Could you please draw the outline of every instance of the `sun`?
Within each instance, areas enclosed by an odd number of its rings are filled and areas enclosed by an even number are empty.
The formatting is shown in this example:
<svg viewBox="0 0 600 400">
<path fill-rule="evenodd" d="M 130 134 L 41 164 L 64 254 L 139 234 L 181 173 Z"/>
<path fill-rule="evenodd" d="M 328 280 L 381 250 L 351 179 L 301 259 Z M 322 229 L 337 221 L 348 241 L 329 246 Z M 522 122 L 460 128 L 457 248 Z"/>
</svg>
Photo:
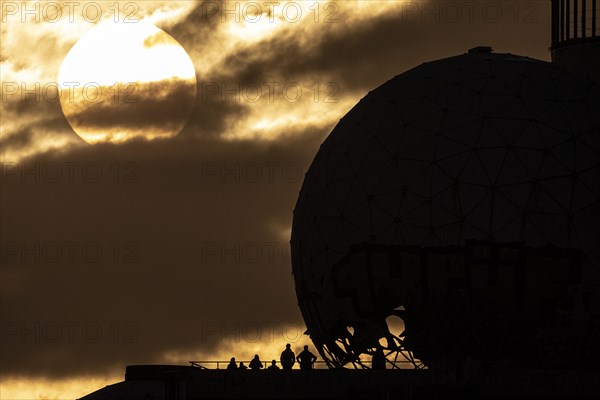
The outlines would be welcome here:
<svg viewBox="0 0 600 400">
<path fill-rule="evenodd" d="M 178 134 L 188 121 L 194 107 L 197 89 L 195 68 L 189 56 L 184 49 L 173 37 L 152 24 L 143 22 L 128 23 L 111 21 L 100 24 L 81 37 L 68 53 L 61 66 L 58 79 L 60 91 L 60 102 L 64 115 L 74 131 L 88 143 L 109 142 L 123 142 L 133 139 L 145 139 L 149 140 L 172 137 Z"/>
</svg>

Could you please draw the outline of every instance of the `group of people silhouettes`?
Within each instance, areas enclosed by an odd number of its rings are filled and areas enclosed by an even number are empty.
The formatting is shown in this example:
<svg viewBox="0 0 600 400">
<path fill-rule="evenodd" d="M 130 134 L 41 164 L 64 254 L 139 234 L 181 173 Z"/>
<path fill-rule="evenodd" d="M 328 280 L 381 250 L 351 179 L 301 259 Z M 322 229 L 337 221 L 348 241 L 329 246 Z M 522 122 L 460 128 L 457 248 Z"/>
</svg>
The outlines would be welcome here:
<svg viewBox="0 0 600 400">
<path fill-rule="evenodd" d="M 296 356 L 292 349 L 290 344 L 286 344 L 286 347 L 281 354 L 280 359 L 280 363 L 283 370 L 291 370 L 297 361 L 301 370 L 308 370 L 313 369 L 313 365 L 317 358 L 314 354 L 309 351 L 307 345 L 304 346 L 304 350 Z M 238 367 L 235 357 L 232 357 L 227 367 L 227 370 L 245 370 L 249 368 L 253 370 L 259 370 L 263 368 L 263 363 L 260 359 L 258 354 L 256 354 L 247 367 L 244 362 L 240 362 Z M 276 360 L 272 360 L 271 365 L 266 368 L 268 370 L 278 370 L 281 368 L 277 364 Z"/>
</svg>

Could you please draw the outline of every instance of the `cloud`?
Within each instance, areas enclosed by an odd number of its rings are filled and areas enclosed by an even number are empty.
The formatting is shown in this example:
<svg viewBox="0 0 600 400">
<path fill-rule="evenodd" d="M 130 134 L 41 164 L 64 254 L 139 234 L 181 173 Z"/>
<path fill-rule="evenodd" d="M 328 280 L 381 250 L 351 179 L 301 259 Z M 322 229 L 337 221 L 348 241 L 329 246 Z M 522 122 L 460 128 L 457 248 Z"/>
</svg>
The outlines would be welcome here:
<svg viewBox="0 0 600 400">
<path fill-rule="evenodd" d="M 65 112 L 71 124 L 84 130 L 104 130 L 116 128 L 125 129 L 170 130 L 174 126 L 182 126 L 190 116 L 195 102 L 196 86 L 194 80 L 184 80 L 174 78 L 151 82 L 137 82 L 122 86 L 117 93 L 113 87 L 99 86 L 90 91 L 96 93 L 89 96 L 93 100 L 87 101 L 78 95 L 72 103 L 66 102 Z"/>
<path fill-rule="evenodd" d="M 53 149 L 57 151 L 62 148 L 74 145 L 80 145 L 84 143 L 70 127 L 61 110 L 58 99 L 54 99 L 54 95 L 48 95 L 52 98 L 47 98 L 42 95 L 38 97 L 32 96 L 22 96 L 18 93 L 13 97 L 7 97 L 8 101 L 3 102 L 0 108 L 2 115 L 2 128 L 0 152 L 0 161 L 5 162 L 15 162 L 30 156 Z"/>
<path fill-rule="evenodd" d="M 514 4 L 487 2 L 453 3 L 454 10 L 443 1 L 403 2 L 339 2 L 332 23 L 325 23 L 326 10 L 322 9 L 317 23 L 309 8 L 303 11 L 304 18 L 296 23 L 282 17 L 282 8 L 277 8 L 271 16 L 263 14 L 261 22 L 273 17 L 276 23 L 267 30 L 259 23 L 246 23 L 240 11 L 240 22 L 216 9 L 220 2 L 206 1 L 178 8 L 168 3 L 153 3 L 145 12 L 182 44 L 193 60 L 197 69 L 198 97 L 190 120 L 181 134 L 185 136 L 248 137 L 271 139 L 279 135 L 272 129 L 262 130 L 253 127 L 262 125 L 263 116 L 288 115 L 291 120 L 307 129 L 311 126 L 329 127 L 368 91 L 396 75 L 425 61 L 465 52 L 468 48 L 484 44 L 493 46 L 497 51 L 506 51 L 547 59 L 546 45 L 549 29 L 549 8 L 532 2 L 515 11 Z M 28 29 L 26 24 L 13 24 L 3 30 L 3 54 L 10 54 L 3 66 L 3 79 L 18 82 L 32 78 L 43 83 L 58 72 L 60 62 L 78 35 L 91 27 L 79 21 L 66 27 L 59 24 L 39 24 L 33 29 Z M 108 121 L 107 114 L 118 123 L 125 123 L 130 113 L 131 121 L 151 130 L 151 125 L 169 124 L 171 117 L 164 112 L 156 112 L 165 104 L 157 99 L 149 102 L 146 107 L 90 108 L 76 119 L 102 126 Z M 282 86 L 295 82 L 303 87 L 305 96 L 297 103 L 286 101 L 280 90 L 274 102 L 265 101 L 266 96 L 258 103 L 228 97 L 224 100 L 218 95 L 205 96 L 205 84 L 237 85 L 243 88 L 255 84 L 263 87 L 274 82 Z M 2 149 L 5 159 L 14 160 L 36 151 L 44 151 L 52 146 L 52 134 L 31 126 L 30 114 L 10 115 L 14 127 L 3 126 L 6 138 L 28 129 L 34 131 L 36 137 L 47 137 L 42 147 L 39 141 L 31 142 L 30 150 L 12 154 L 9 148 Z M 176 113 L 181 114 L 186 109 L 177 107 L 187 101 L 186 94 L 175 90 L 168 98 L 182 97 L 170 103 Z M 34 121 L 47 115 L 54 120 L 60 109 L 39 105 Z M 322 100 L 334 86 L 337 104 L 325 104 Z M 48 36 L 42 52 L 34 45 L 44 35 Z M 319 101 L 311 101 L 309 94 L 316 87 L 321 97 Z M 75 29 L 63 38 L 58 34 L 70 27 Z M 162 17 L 171 14 L 176 16 L 173 23 Z M 147 110 L 151 110 L 146 118 L 137 118 Z M 330 114 L 322 110 L 336 110 Z"/>
<path fill-rule="evenodd" d="M 144 47 L 148 48 L 159 45 L 170 45 L 168 46 L 178 45 L 177 41 L 173 39 L 170 35 L 166 35 L 160 31 L 152 35 L 144 40 Z"/>
<path fill-rule="evenodd" d="M 213 328 L 242 329 L 250 324 L 301 323 L 295 300 L 288 245 L 291 214 L 303 175 L 325 132 L 302 132 L 284 141 L 260 142 L 225 142 L 215 139 L 180 138 L 168 141 L 86 146 L 60 154 L 44 154 L 3 170 L 2 211 L 2 325 L 3 355 L 0 361 L 4 376 L 40 375 L 55 377 L 106 372 L 127 363 L 152 362 L 168 351 L 215 351 L 224 336 Z M 22 176 L 20 169 L 31 171 Z"/>
<path fill-rule="evenodd" d="M 5 148 L 7 147 L 12 150 L 19 150 L 29 146 L 31 143 L 34 135 L 30 129 L 24 129 L 23 131 L 17 132 L 8 137 L 3 139 L 2 143 Z"/>
<path fill-rule="evenodd" d="M 249 29 L 230 32 L 232 22 L 223 22 L 222 14 L 207 13 L 201 2 L 182 11 L 159 6 L 147 12 L 189 52 L 197 68 L 198 96 L 189 121 L 178 137 L 167 141 L 134 141 L 120 145 L 85 145 L 69 127 L 58 103 L 16 98 L 3 103 L 2 166 L 1 215 L 2 261 L 1 268 L 2 355 L 0 365 L 4 376 L 63 377 L 119 371 L 124 364 L 165 361 L 165 354 L 215 354 L 224 332 L 203 335 L 211 324 L 302 323 L 296 303 L 289 259 L 284 257 L 293 208 L 302 179 L 293 173 L 306 170 L 320 143 L 338 119 L 369 90 L 412 67 L 426 61 L 462 53 L 477 45 L 491 45 L 494 49 L 548 60 L 549 7 L 526 11 L 516 16 L 506 7 L 499 22 L 484 20 L 480 4 L 471 23 L 465 7 L 460 20 L 453 22 L 440 10 L 434 12 L 386 6 L 395 2 L 339 2 L 338 23 L 315 23 L 309 18 L 295 24 L 283 22 L 272 32 Z M 17 24 L 2 28 L 2 81 L 48 82 L 55 79 L 62 59 L 79 35 L 91 27 L 80 23 L 72 26 L 57 24 Z M 106 123 L 149 128 L 172 121 L 182 116 L 190 99 L 182 84 L 171 91 L 136 108 L 91 107 L 76 117 L 83 123 L 102 128 Z M 277 101 L 252 102 L 207 95 L 204 83 L 250 85 L 271 82 L 309 84 L 334 82 L 338 88 L 337 103 L 314 102 L 308 95 L 298 102 L 285 101 L 278 92 Z M 240 140 L 244 132 L 257 132 L 255 140 Z M 176 23 L 159 18 L 176 13 Z M 432 2 L 408 2 L 424 7 Z M 97 249 L 103 253 L 93 262 Z"/>
<path fill-rule="evenodd" d="M 468 10 L 464 4 L 460 11 L 461 19 L 457 21 L 444 16 L 443 1 L 425 1 L 420 3 L 408 2 L 413 8 L 396 8 L 375 18 L 354 21 L 350 10 L 342 6 L 339 22 L 322 26 L 316 24 L 302 36 L 292 29 L 284 34 L 268 38 L 254 47 L 242 48 L 226 57 L 222 64 L 228 67 L 223 71 L 238 78 L 242 83 L 261 81 L 275 77 L 291 79 L 307 76 L 333 78 L 348 95 L 372 89 L 392 77 L 425 61 L 463 53 L 472 47 L 484 44 L 492 45 L 496 50 L 516 52 L 520 47 L 524 54 L 548 59 L 545 47 L 538 45 L 547 33 L 543 22 L 544 10 L 536 8 L 537 13 L 531 15 L 532 20 L 528 22 L 525 18 L 515 20 L 508 5 L 502 6 L 497 24 L 486 23 L 481 6 L 475 7 L 473 22 L 469 23 Z M 348 29 L 348 21 L 353 21 L 352 29 Z M 523 41 L 523 36 L 531 38 Z M 510 27 L 509 32 L 503 29 Z"/>
</svg>

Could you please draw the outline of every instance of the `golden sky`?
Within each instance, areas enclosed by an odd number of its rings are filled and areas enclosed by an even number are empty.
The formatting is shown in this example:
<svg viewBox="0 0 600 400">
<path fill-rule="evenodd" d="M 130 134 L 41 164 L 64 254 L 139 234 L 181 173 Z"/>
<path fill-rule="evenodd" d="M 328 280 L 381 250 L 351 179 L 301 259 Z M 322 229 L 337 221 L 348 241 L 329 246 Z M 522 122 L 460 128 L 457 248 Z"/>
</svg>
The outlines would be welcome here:
<svg viewBox="0 0 600 400">
<path fill-rule="evenodd" d="M 495 50 L 549 60 L 549 1 L 456 2 L 452 9 L 443 1 L 282 1 L 275 7 L 264 2 L 232 1 L 125 1 L 66 2 L 0 1 L 0 73 L 2 100 L 0 104 L 1 218 L 0 306 L 2 318 L 0 398 L 73 398 L 122 379 L 125 365 L 148 362 L 185 364 L 191 359 L 248 359 L 258 351 L 264 360 L 275 359 L 292 333 L 305 329 L 296 303 L 289 257 L 290 216 L 304 175 L 319 145 L 341 117 L 368 92 L 394 76 L 426 61 L 460 54 L 477 45 L 491 45 Z M 105 95 L 98 101 L 59 102 L 57 90 L 66 80 L 97 85 Z M 292 341 L 298 348 L 311 342 L 302 334 Z M 115 100 L 110 89 L 116 83 L 121 95 Z M 124 102 L 133 87 L 135 103 Z M 258 325 L 261 337 L 251 336 Z"/>
</svg>

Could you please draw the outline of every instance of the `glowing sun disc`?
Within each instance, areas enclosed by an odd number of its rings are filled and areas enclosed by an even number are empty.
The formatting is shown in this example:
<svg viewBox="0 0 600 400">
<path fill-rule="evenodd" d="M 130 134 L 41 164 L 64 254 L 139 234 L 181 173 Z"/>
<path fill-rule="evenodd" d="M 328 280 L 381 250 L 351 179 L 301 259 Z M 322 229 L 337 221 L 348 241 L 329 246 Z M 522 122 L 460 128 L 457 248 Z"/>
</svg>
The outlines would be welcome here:
<svg viewBox="0 0 600 400">
<path fill-rule="evenodd" d="M 122 142 L 137 138 L 152 139 L 173 137 L 178 134 L 188 121 L 194 106 L 196 95 L 196 76 L 194 66 L 189 56 L 180 44 L 166 32 L 149 23 L 106 22 L 97 26 L 80 38 L 64 59 L 59 73 L 60 101 L 63 112 L 74 131 L 88 143 L 107 142 Z"/>
</svg>

